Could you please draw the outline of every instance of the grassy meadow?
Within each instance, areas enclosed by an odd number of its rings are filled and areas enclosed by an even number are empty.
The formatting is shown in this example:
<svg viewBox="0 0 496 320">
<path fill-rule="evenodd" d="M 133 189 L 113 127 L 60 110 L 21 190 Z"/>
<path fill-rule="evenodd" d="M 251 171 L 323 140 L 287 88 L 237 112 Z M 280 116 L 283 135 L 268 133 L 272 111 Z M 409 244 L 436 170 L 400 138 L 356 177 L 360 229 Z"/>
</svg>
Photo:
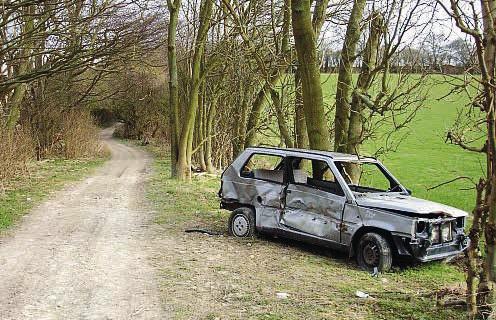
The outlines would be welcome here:
<svg viewBox="0 0 496 320">
<path fill-rule="evenodd" d="M 381 160 L 402 183 L 411 190 L 415 196 L 450 205 L 470 212 L 473 208 L 475 201 L 475 190 L 463 190 L 472 188 L 473 184 L 467 180 L 460 180 L 432 190 L 427 189 L 460 176 L 468 176 L 477 181 L 479 176 L 484 175 L 485 159 L 482 155 L 471 152 L 445 142 L 447 129 L 451 127 L 456 119 L 458 110 L 465 107 L 468 101 L 467 95 L 461 94 L 456 94 L 443 98 L 453 88 L 439 75 L 431 75 L 427 80 L 428 95 L 426 103 L 406 129 L 401 130 L 400 135 L 407 135 L 396 151 L 380 156 Z M 330 75 L 322 75 L 323 87 L 325 102 L 329 105 L 333 103 L 336 87 L 337 77 L 334 73 Z M 364 148 L 365 152 L 373 152 L 382 145 L 384 141 L 368 141 Z"/>
</svg>

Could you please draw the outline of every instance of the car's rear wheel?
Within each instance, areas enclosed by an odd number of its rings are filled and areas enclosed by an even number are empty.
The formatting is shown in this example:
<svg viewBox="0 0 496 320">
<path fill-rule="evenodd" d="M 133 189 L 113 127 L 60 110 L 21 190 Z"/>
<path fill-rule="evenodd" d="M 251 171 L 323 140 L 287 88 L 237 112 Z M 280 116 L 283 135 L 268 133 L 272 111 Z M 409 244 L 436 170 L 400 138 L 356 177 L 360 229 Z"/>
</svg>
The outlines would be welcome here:
<svg viewBox="0 0 496 320">
<path fill-rule="evenodd" d="M 255 215 L 252 209 L 246 208 L 239 208 L 234 210 L 231 215 L 229 221 L 229 232 L 232 236 L 239 237 L 250 237 L 254 236 L 255 232 Z"/>
<path fill-rule="evenodd" d="M 391 247 L 387 239 L 378 233 L 371 232 L 365 234 L 360 238 L 357 249 L 357 261 L 360 267 L 365 270 L 371 272 L 376 268 L 380 272 L 386 272 L 391 269 L 392 261 L 392 252 Z"/>
</svg>

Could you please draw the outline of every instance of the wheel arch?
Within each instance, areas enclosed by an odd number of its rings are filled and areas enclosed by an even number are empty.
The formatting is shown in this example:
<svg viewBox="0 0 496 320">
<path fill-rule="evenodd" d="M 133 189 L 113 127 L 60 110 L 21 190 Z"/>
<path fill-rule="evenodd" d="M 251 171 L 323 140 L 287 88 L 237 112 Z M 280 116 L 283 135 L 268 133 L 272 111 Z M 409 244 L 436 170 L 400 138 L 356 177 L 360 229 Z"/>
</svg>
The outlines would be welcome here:
<svg viewBox="0 0 496 320">
<path fill-rule="evenodd" d="M 231 212 L 237 209 L 242 208 L 247 208 L 253 211 L 253 213 L 256 213 L 256 209 L 255 208 L 252 204 L 242 203 L 238 201 L 222 201 L 221 206 L 222 209 L 225 209 L 231 211 Z"/>
<path fill-rule="evenodd" d="M 392 249 L 393 255 L 396 255 L 398 251 L 391 232 L 387 230 L 380 228 L 372 226 L 362 226 L 355 232 L 350 243 L 349 258 L 355 256 L 355 250 L 361 237 L 365 234 L 371 232 L 376 233 L 384 237 L 388 242 Z"/>
</svg>

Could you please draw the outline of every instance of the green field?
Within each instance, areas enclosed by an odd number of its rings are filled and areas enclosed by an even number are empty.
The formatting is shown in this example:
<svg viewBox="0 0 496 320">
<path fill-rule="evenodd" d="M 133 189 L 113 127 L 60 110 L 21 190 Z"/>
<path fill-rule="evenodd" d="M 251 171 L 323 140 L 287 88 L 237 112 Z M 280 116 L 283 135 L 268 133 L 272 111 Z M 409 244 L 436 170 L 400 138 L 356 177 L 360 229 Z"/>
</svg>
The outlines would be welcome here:
<svg viewBox="0 0 496 320">
<path fill-rule="evenodd" d="M 383 162 L 398 179 L 408 188 L 413 191 L 413 195 L 453 206 L 464 210 L 472 211 L 475 201 L 475 190 L 461 190 L 473 188 L 473 184 L 467 180 L 462 180 L 428 191 L 428 188 L 460 176 L 467 176 L 472 177 L 477 181 L 480 176 L 484 174 L 485 158 L 479 154 L 464 150 L 457 146 L 445 142 L 446 132 L 453 124 L 456 118 L 458 109 L 467 107 L 468 98 L 463 94 L 452 95 L 439 101 L 445 95 L 450 91 L 451 85 L 445 82 L 441 76 L 433 75 L 428 80 L 426 84 L 429 91 L 425 107 L 420 110 L 408 128 L 403 130 L 401 134 L 407 134 L 406 138 L 400 145 L 396 152 L 391 152 L 379 157 Z M 325 100 L 327 104 L 333 104 L 336 84 L 336 75 L 322 75 Z M 366 151 L 374 152 L 383 141 L 370 141 L 365 147 Z"/>
</svg>

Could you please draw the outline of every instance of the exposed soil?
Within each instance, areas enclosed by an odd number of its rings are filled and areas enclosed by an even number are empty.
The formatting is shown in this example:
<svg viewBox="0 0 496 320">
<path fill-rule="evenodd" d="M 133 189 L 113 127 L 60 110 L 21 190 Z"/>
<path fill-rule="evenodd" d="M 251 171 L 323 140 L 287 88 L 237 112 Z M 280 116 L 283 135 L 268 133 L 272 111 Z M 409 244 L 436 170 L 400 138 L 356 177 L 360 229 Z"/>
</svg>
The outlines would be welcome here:
<svg viewBox="0 0 496 320">
<path fill-rule="evenodd" d="M 36 208 L 8 233 L 0 238 L 0 319 L 162 319 L 168 317 L 160 301 L 157 277 L 151 259 L 159 249 L 153 240 L 152 218 L 144 203 L 143 184 L 150 162 L 149 157 L 143 152 L 110 139 L 112 130 L 108 129 L 103 132 L 102 136 L 111 151 L 112 158 L 92 176 L 55 194 L 52 198 Z"/>
</svg>

